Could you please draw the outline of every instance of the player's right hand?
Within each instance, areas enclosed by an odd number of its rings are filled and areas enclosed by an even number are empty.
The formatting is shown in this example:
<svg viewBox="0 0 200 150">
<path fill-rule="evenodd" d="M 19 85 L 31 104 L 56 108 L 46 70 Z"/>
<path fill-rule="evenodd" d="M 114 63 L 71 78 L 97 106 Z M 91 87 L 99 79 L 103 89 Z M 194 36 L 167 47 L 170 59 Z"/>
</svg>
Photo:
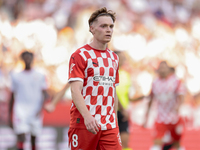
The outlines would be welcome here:
<svg viewBox="0 0 200 150">
<path fill-rule="evenodd" d="M 92 134 L 97 134 L 98 131 L 99 133 L 99 128 L 100 126 L 95 118 L 90 115 L 90 116 L 85 117 L 84 120 L 85 125 L 88 131 L 94 133 Z"/>
<path fill-rule="evenodd" d="M 47 103 L 46 105 L 45 103 L 44 109 L 48 112 L 53 112 L 55 109 L 55 105 L 51 103 Z"/>
</svg>

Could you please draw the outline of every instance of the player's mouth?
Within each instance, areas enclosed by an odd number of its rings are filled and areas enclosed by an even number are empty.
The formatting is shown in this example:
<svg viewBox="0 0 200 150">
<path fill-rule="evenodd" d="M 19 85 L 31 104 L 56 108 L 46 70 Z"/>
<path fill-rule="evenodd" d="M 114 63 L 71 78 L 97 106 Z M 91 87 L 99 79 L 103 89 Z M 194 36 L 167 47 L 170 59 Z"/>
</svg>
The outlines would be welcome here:
<svg viewBox="0 0 200 150">
<path fill-rule="evenodd" d="M 105 36 L 111 38 L 111 35 L 107 35 Z"/>
</svg>

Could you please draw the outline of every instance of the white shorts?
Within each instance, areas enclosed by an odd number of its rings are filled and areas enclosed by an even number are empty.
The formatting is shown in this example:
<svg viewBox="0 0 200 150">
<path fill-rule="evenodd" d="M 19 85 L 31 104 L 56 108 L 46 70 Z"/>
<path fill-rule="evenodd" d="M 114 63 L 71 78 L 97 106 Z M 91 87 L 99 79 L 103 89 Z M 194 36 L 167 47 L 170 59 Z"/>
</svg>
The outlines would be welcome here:
<svg viewBox="0 0 200 150">
<path fill-rule="evenodd" d="M 17 134 L 24 134 L 29 133 L 34 136 L 35 136 L 39 135 L 42 129 L 43 123 L 43 116 L 39 115 L 41 116 L 33 117 L 26 117 L 13 114 L 13 124 L 14 132 Z"/>
</svg>

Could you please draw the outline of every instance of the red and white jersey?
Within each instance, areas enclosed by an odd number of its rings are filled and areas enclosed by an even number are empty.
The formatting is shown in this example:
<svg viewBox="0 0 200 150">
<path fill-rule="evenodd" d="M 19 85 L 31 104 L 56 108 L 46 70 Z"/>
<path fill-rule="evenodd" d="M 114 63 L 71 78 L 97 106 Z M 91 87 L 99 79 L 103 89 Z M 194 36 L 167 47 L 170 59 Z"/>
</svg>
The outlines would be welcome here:
<svg viewBox="0 0 200 150">
<path fill-rule="evenodd" d="M 152 91 L 151 93 L 156 101 L 157 103 L 157 120 L 156 120 L 158 123 L 173 124 L 177 123 L 179 116 L 177 109 L 178 106 L 180 102 L 178 102 L 177 97 L 179 95 L 184 95 L 185 93 L 185 88 L 180 80 L 174 75 L 171 76 L 165 79 L 158 78 L 154 80 L 152 87 Z"/>
<path fill-rule="evenodd" d="M 69 70 L 69 82 L 74 81 L 83 81 L 83 87 L 82 94 L 86 105 L 91 114 L 98 122 L 101 126 L 101 130 L 105 130 L 115 128 L 118 126 L 116 121 L 116 117 L 114 108 L 115 86 L 119 84 L 118 61 L 119 63 L 118 57 L 114 52 L 108 49 L 104 50 L 97 50 L 93 48 L 88 45 L 85 45 L 77 50 L 73 53 L 70 59 Z M 75 128 L 73 127 L 80 128 L 86 128 L 84 122 L 83 118 L 74 104 L 73 102 L 70 112 L 71 117 L 70 120 L 70 127 Z"/>
</svg>

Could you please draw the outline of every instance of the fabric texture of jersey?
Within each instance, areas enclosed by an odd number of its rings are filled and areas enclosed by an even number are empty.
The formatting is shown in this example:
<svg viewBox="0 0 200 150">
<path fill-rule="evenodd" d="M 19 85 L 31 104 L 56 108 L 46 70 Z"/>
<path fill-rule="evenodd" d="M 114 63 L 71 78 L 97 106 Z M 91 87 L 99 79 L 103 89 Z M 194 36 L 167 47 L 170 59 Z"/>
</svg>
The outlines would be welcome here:
<svg viewBox="0 0 200 150">
<path fill-rule="evenodd" d="M 92 116 L 97 120 L 101 127 L 101 130 L 105 130 L 115 128 L 118 126 L 116 121 L 116 117 L 114 107 L 115 87 L 119 84 L 118 61 L 118 57 L 115 53 L 108 49 L 104 50 L 97 50 L 93 48 L 88 45 L 85 45 L 77 50 L 73 53 L 70 59 L 69 70 L 69 82 L 74 81 L 83 81 L 83 87 L 82 94 L 86 105 Z M 86 128 L 84 124 L 83 118 L 73 103 L 70 112 L 71 117 L 70 120 L 70 127 L 77 128 Z"/>
<path fill-rule="evenodd" d="M 178 95 L 184 95 L 185 93 L 185 88 L 183 84 L 175 75 L 172 75 L 165 79 L 163 79 L 159 78 L 155 79 L 152 85 L 152 90 L 151 94 L 152 94 L 157 103 L 157 117 L 156 121 L 159 123 L 170 124 L 174 124 L 178 122 L 179 118 L 179 116 L 177 108 L 180 103 L 177 98 Z"/>
<path fill-rule="evenodd" d="M 33 121 L 31 120 L 35 118 L 39 112 L 40 112 L 43 101 L 43 95 L 42 90 L 43 90 L 47 89 L 47 85 L 46 81 L 45 76 L 34 70 L 29 70 L 31 71 L 24 71 L 14 74 L 11 76 L 12 82 L 11 89 L 15 96 L 14 98 L 15 100 L 13 108 L 13 113 L 15 117 L 19 119 L 26 120 L 22 122 L 24 122 L 28 123 Z M 18 122 L 16 121 L 15 121 L 16 123 Z"/>
</svg>

